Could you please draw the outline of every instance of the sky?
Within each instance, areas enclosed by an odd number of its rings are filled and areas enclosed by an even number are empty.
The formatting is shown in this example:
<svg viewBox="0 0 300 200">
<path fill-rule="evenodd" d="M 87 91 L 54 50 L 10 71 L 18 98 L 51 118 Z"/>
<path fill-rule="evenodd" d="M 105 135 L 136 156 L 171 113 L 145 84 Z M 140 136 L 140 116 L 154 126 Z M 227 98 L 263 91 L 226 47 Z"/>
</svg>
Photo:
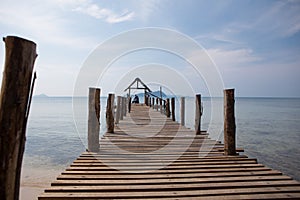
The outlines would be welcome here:
<svg viewBox="0 0 300 200">
<path fill-rule="evenodd" d="M 161 85 L 171 93 L 189 95 L 186 88 L 190 87 L 195 93 L 201 93 L 206 96 L 211 94 L 211 80 L 221 78 L 224 88 L 235 88 L 237 96 L 248 97 L 300 97 L 300 0 L 258 0 L 244 1 L 234 0 L 230 1 L 216 0 L 209 1 L 195 0 L 155 0 L 139 1 L 135 0 L 111 1 L 81 0 L 30 0 L 24 1 L 0 0 L 0 36 L 16 35 L 34 41 L 37 45 L 38 56 L 35 65 L 38 76 L 35 89 L 35 94 L 46 94 L 50 96 L 72 96 L 78 85 L 78 78 L 82 72 L 82 68 L 87 64 L 92 57 L 103 57 L 107 58 L 119 49 L 133 46 L 143 39 L 151 42 L 158 38 L 162 44 L 167 44 L 171 40 L 174 45 L 168 49 L 158 49 L 159 44 L 152 49 L 147 46 L 142 49 L 136 49 L 111 59 L 109 67 L 100 62 L 96 65 L 102 69 L 102 75 L 92 71 L 98 79 L 89 86 L 101 87 L 104 97 L 109 92 L 116 92 L 116 88 L 125 87 L 133 80 L 135 76 L 139 76 L 155 90 Z M 219 73 L 215 76 L 195 69 L 192 64 L 193 57 L 197 57 L 200 63 L 203 51 Z M 184 49 L 181 42 L 186 38 L 198 44 L 200 49 L 199 54 L 191 56 L 195 48 L 183 56 L 175 53 Z M 136 31 L 151 28 L 166 30 L 177 34 L 171 37 L 158 34 L 144 37 Z M 114 48 L 115 43 L 111 44 L 111 40 L 119 38 L 131 31 L 136 35 L 119 41 L 118 47 Z M 3 71 L 5 48 L 3 41 L 0 48 L 0 70 Z M 105 44 L 112 45 L 105 47 L 107 55 L 97 49 Z M 203 68 L 210 65 L 203 61 Z M 181 35 L 180 39 L 174 39 L 177 35 Z"/>
</svg>

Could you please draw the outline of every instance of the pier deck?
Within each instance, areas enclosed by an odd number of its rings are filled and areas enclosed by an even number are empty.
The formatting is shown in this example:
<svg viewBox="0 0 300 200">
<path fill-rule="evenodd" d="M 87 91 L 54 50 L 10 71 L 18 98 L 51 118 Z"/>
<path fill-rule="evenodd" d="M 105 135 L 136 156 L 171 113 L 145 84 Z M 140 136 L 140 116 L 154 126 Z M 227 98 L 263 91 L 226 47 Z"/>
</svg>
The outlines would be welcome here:
<svg viewBox="0 0 300 200">
<path fill-rule="evenodd" d="M 39 200 L 86 199 L 189 199 L 271 199 L 300 198 L 300 183 L 276 170 L 271 169 L 244 155 L 224 156 L 224 145 L 217 141 L 210 139 L 207 133 L 203 132 L 199 135 L 195 135 L 195 131 L 185 128 L 149 107 L 133 104 L 131 113 L 125 117 L 115 129 L 115 133 L 106 133 L 100 141 L 100 153 L 85 152 L 72 163 L 39 197 Z"/>
</svg>

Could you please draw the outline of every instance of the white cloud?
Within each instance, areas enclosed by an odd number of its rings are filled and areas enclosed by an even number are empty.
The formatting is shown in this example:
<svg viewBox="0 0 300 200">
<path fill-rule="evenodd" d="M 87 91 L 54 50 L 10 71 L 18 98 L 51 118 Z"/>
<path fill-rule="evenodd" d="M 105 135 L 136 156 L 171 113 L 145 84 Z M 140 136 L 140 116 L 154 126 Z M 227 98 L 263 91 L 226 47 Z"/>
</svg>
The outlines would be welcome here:
<svg viewBox="0 0 300 200">
<path fill-rule="evenodd" d="M 67 28 L 70 21 L 67 19 L 61 17 L 61 13 L 56 9 L 47 3 L 43 4 L 36 4 L 33 0 L 32 2 L 16 4 L 9 1 L 0 8 L 0 23 L 9 27 L 8 30 L 12 30 L 15 34 L 21 33 L 23 37 L 29 38 L 35 41 L 50 44 L 54 44 L 62 46 L 66 46 L 79 49 L 89 49 L 94 48 L 95 43 L 92 39 L 85 37 L 80 36 L 76 36 L 68 31 Z M 15 12 L 10 12 L 13 10 Z"/>
<path fill-rule="evenodd" d="M 126 21 L 131 20 L 134 16 L 134 12 L 124 11 L 120 14 L 116 14 L 113 10 L 105 8 L 103 8 L 94 3 L 88 2 L 84 4 L 78 6 L 74 9 L 72 10 L 88 15 L 97 19 L 102 19 L 107 22 L 110 23 L 117 23 Z"/>
<path fill-rule="evenodd" d="M 138 10 L 139 10 L 138 14 L 140 18 L 144 21 L 147 21 L 152 14 L 156 11 L 157 11 L 158 7 L 158 5 L 162 3 L 160 0 L 148 0 L 144 1 L 140 1 L 138 5 Z"/>
<path fill-rule="evenodd" d="M 238 49 L 234 50 L 214 49 L 208 49 L 207 52 L 220 69 L 226 69 L 239 66 L 243 67 L 244 66 L 248 66 L 249 64 L 250 63 L 262 60 L 263 59 L 255 55 L 251 49 Z"/>
<path fill-rule="evenodd" d="M 271 8 L 266 10 L 259 15 L 253 18 L 252 22 L 248 23 L 244 22 L 234 22 L 228 26 L 231 29 L 238 32 L 248 31 L 249 30 L 266 34 L 270 37 L 288 37 L 294 35 L 300 31 L 300 6 L 299 1 L 277 1 L 269 7 Z"/>
</svg>

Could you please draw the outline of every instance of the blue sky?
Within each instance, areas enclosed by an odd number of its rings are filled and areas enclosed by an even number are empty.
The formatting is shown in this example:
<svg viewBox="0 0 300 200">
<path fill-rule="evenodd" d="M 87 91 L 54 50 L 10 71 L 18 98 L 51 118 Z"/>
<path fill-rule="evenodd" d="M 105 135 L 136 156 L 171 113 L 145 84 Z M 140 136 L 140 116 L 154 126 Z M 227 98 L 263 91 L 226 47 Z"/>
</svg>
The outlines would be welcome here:
<svg viewBox="0 0 300 200">
<path fill-rule="evenodd" d="M 197 42 L 204 48 L 218 68 L 226 88 L 236 88 L 237 96 L 290 97 L 300 97 L 300 55 L 300 0 L 271 1 L 267 0 L 237 1 L 212 1 L 190 0 L 185 1 L 173 0 L 158 0 L 136 1 L 130 0 L 116 1 L 70 0 L 47 0 L 43 1 L 33 0 L 23 1 L 1 0 L 0 15 L 0 31 L 2 37 L 9 35 L 17 35 L 35 41 L 38 46 L 38 56 L 35 67 L 38 74 L 38 80 L 35 90 L 36 94 L 45 93 L 52 96 L 72 96 L 76 79 L 84 62 L 97 46 L 112 37 L 128 30 L 147 27 L 160 27 L 174 30 L 186 35 Z M 152 62 L 166 64 L 164 60 L 172 57 L 163 53 L 159 55 L 155 52 L 146 51 L 128 56 L 121 64 L 116 63 L 111 73 L 115 71 L 127 73 L 135 66 Z M 115 89 L 111 87 L 116 80 L 107 78 L 109 84 L 99 86 L 103 88 L 103 95 Z M 0 50 L 1 71 L 3 71 L 4 55 L 4 42 Z M 185 63 L 176 59 L 171 59 L 170 66 L 174 66 Z M 201 88 L 196 88 L 197 92 L 201 92 Z M 183 76 L 189 76 L 182 72 Z"/>
</svg>

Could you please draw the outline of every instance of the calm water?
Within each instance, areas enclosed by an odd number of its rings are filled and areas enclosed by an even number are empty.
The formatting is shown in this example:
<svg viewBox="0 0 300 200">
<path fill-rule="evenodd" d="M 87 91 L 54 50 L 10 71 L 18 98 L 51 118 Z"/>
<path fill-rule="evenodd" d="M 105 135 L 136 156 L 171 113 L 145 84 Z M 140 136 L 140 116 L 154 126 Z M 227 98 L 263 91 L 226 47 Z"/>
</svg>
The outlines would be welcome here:
<svg viewBox="0 0 300 200">
<path fill-rule="evenodd" d="M 251 157 L 258 158 L 259 162 L 264 164 L 272 168 L 277 169 L 300 181 L 300 162 L 299 158 L 300 152 L 300 99 L 260 98 L 236 98 L 237 146 L 245 148 L 245 154 Z M 67 166 L 86 149 L 87 111 L 87 98 L 76 98 L 76 111 L 73 118 L 73 111 L 72 98 L 65 98 L 34 98 L 32 104 L 29 122 L 28 126 L 24 165 L 27 168 L 43 167 L 48 169 Z M 186 126 L 193 128 L 194 116 L 194 98 L 186 98 Z M 202 129 L 207 131 L 210 121 L 211 102 L 209 98 L 203 98 L 204 115 L 202 121 Z M 223 136 L 215 132 L 214 128 L 222 126 L 222 122 L 211 124 L 209 131 L 212 134 L 212 138 L 222 140 Z M 101 112 L 101 134 L 103 134 L 105 129 L 105 113 Z M 101 97 L 101 105 L 102 111 L 105 110 L 106 99 Z M 214 102 L 222 106 L 222 99 L 214 99 Z M 177 120 L 180 113 L 177 108 Z M 176 104 L 178 109 L 179 101 L 177 99 Z"/>
</svg>

